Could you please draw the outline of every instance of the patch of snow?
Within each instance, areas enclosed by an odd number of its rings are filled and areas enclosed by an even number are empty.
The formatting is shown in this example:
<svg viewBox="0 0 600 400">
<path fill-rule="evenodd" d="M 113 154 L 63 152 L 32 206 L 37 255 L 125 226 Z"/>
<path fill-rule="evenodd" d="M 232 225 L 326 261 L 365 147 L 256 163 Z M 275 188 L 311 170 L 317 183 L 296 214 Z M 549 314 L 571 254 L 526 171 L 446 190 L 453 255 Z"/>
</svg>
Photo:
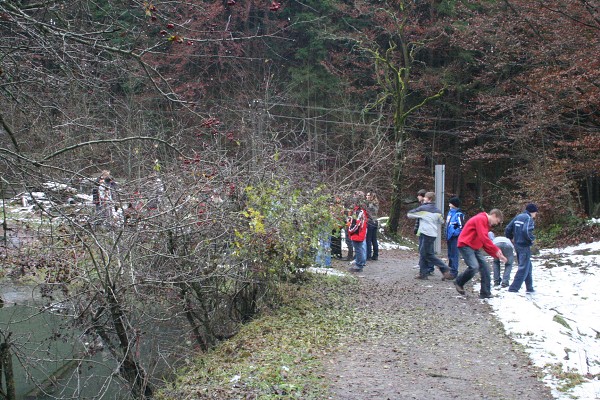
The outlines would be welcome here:
<svg viewBox="0 0 600 400">
<path fill-rule="evenodd" d="M 379 242 L 379 249 L 382 250 L 390 250 L 394 249 L 405 250 L 411 250 L 409 247 L 397 244 L 398 243 L 383 242 Z"/>
<path fill-rule="evenodd" d="M 542 250 L 538 256 L 532 257 L 535 294 L 524 294 L 524 284 L 519 293 L 509 293 L 506 288 L 496 291 L 497 297 L 487 300 L 509 336 L 524 346 L 534 364 L 540 367 L 545 373 L 544 382 L 551 387 L 554 398 L 562 400 L 573 399 L 600 399 L 600 293 L 598 289 L 600 282 L 600 242 L 562 248 Z M 555 370 L 579 375 L 584 381 L 569 389 L 566 385 L 571 383 Z M 515 261 L 512 278 L 518 269 Z"/>
<path fill-rule="evenodd" d="M 317 267 L 310 267 L 306 269 L 308 270 L 306 271 L 313 273 L 329 275 L 338 276 L 343 276 L 347 275 L 347 274 L 341 271 L 339 271 L 333 268 Z"/>
</svg>

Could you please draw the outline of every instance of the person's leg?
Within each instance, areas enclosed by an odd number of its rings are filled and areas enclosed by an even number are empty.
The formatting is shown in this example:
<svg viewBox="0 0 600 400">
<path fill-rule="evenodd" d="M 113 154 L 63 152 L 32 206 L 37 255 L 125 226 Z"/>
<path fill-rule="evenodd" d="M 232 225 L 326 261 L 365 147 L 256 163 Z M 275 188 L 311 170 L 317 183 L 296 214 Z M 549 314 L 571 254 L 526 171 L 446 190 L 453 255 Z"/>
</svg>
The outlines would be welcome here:
<svg viewBox="0 0 600 400">
<path fill-rule="evenodd" d="M 530 247 L 516 247 L 518 263 L 518 269 L 516 273 L 512 283 L 509 288 L 509 292 L 518 292 L 520 289 L 527 275 L 529 266 L 530 254 Z"/>
<path fill-rule="evenodd" d="M 366 260 L 370 260 L 372 256 L 372 251 L 373 245 L 372 247 L 373 241 L 373 236 L 374 230 L 371 226 L 367 226 L 366 245 Z"/>
<path fill-rule="evenodd" d="M 345 228 L 345 241 L 348 249 L 348 253 L 346 259 L 346 260 L 350 261 L 354 259 L 354 248 L 353 241 L 350 239 L 349 234 L 347 228 Z"/>
<path fill-rule="evenodd" d="M 339 230 L 333 230 L 332 233 L 330 240 L 331 240 L 331 250 L 332 256 L 339 259 L 342 258 L 341 236 Z"/>
<path fill-rule="evenodd" d="M 475 256 L 475 252 L 471 247 L 466 246 L 464 247 L 459 247 L 458 249 L 460 254 L 465 262 L 467 266 L 466 270 L 462 273 L 458 275 L 455 281 L 460 287 L 464 286 L 468 281 L 472 279 L 479 269 L 479 265 Z"/>
<path fill-rule="evenodd" d="M 375 226 L 373 231 L 372 242 L 373 247 L 372 260 L 374 260 L 374 261 L 378 259 L 379 249 L 377 237 L 378 235 L 378 226 Z"/>
<path fill-rule="evenodd" d="M 355 244 L 354 251 L 355 249 L 356 259 L 356 267 L 361 270 L 365 267 L 366 263 L 366 242 L 364 241 L 361 242 L 355 241 L 352 242 Z"/>
<path fill-rule="evenodd" d="M 449 270 L 448 266 L 440 259 L 435 255 L 435 251 L 434 247 L 436 238 L 434 237 L 424 235 L 423 245 L 425 250 L 425 254 L 426 260 L 427 265 L 432 265 L 437 266 L 445 277 Z"/>
<path fill-rule="evenodd" d="M 433 264 L 429 264 L 431 265 L 425 265 L 426 271 L 426 275 L 430 275 L 434 273 L 434 268 Z M 419 251 L 421 255 L 421 250 L 423 242 L 424 236 L 425 235 L 421 234 L 419 236 Z"/>
<path fill-rule="evenodd" d="M 447 241 L 448 255 L 448 266 L 453 276 L 455 277 L 458 275 L 459 257 L 458 246 L 457 248 L 458 237 L 454 237 Z"/>
<path fill-rule="evenodd" d="M 528 271 L 524 280 L 527 292 L 534 292 L 533 282 L 532 273 L 532 265 L 531 258 L 529 258 L 528 261 Z"/>
<path fill-rule="evenodd" d="M 495 258 L 494 257 L 493 264 L 493 277 L 494 285 L 500 285 L 501 281 L 500 274 L 500 260 Z"/>
<path fill-rule="evenodd" d="M 426 246 L 425 235 L 421 234 L 419 237 L 419 277 L 426 279 L 429 274 L 429 266 Z"/>
<path fill-rule="evenodd" d="M 510 277 L 514 260 L 514 254 L 512 248 L 508 247 L 505 254 L 504 250 L 503 249 L 503 253 L 507 259 L 507 263 L 506 261 L 505 266 L 502 282 L 502 286 L 504 287 L 508 287 L 510 283 Z"/>
<path fill-rule="evenodd" d="M 477 260 L 479 268 L 478 268 L 481 278 L 480 297 L 485 298 L 491 296 L 491 283 L 489 267 L 485 258 L 485 253 L 481 250 L 475 251 L 475 256 Z"/>
</svg>

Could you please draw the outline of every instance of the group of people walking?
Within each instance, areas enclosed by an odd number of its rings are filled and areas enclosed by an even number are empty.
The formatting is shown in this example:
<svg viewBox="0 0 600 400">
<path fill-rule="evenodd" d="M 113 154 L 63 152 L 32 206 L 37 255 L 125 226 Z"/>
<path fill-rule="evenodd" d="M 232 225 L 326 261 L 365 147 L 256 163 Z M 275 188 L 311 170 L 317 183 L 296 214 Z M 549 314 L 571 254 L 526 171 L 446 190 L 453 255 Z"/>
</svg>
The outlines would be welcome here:
<svg viewBox="0 0 600 400">
<path fill-rule="evenodd" d="M 437 265 L 443 276 L 442 280 L 452 280 L 459 294 L 465 294 L 464 285 L 479 272 L 481 280 L 479 297 L 483 299 L 492 297 L 490 271 L 485 257 L 485 253 L 494 258 L 493 280 L 495 285 L 507 287 L 509 292 L 518 292 L 524 282 L 527 292 L 534 292 L 532 273 L 531 247 L 535 239 L 534 230 L 538 207 L 532 203 L 528 204 L 523 212 L 514 217 L 505 229 L 504 236 L 495 237 L 491 228 L 503 222 L 503 212 L 498 209 L 493 209 L 489 212 L 481 212 L 465 221 L 465 215 L 460 209 L 460 200 L 456 197 L 449 198 L 449 210 L 445 222 L 445 235 L 448 253 L 448 265 L 434 254 L 434 243 L 438 235 L 438 231 L 444 222 L 442 212 L 434 205 L 435 193 L 422 190 L 416 195 L 421 205 L 407 213 L 407 217 L 416 219 L 415 232 L 419 237 L 419 272 L 416 279 L 428 279 Z M 512 283 L 509 285 L 514 255 L 516 251 L 518 262 L 518 269 Z M 467 267 L 461 274 L 458 270 L 458 257 L 459 253 Z M 505 264 L 504 274 L 500 274 L 500 262 Z"/>
</svg>

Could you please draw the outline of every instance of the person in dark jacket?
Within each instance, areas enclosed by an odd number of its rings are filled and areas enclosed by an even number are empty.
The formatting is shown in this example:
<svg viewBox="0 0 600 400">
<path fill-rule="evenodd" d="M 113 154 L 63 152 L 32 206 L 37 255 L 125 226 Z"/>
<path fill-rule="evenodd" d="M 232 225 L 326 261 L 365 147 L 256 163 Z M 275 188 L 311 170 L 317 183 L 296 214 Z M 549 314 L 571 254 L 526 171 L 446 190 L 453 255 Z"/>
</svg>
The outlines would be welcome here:
<svg viewBox="0 0 600 400">
<path fill-rule="evenodd" d="M 458 275 L 459 257 L 459 253 L 457 245 L 458 243 L 458 237 L 464 225 L 464 214 L 460 208 L 461 203 L 459 197 L 453 197 L 449 199 L 449 205 L 450 209 L 447 215 L 446 222 L 446 237 L 447 243 L 448 263 L 453 279 Z"/>
<path fill-rule="evenodd" d="M 513 241 L 517 255 L 518 265 L 518 270 L 508 290 L 510 292 L 518 292 L 524 281 L 527 293 L 532 293 L 535 291 L 533 285 L 531 255 L 531 247 L 535 239 L 534 233 L 535 225 L 534 220 L 537 215 L 538 209 L 537 205 L 531 203 L 526 206 L 524 211 L 516 216 L 507 226 L 505 230 L 505 236 Z"/>
<path fill-rule="evenodd" d="M 368 214 L 367 229 L 366 239 L 367 253 L 367 260 L 378 261 L 379 249 L 377 238 L 378 223 L 377 216 L 379 204 L 376 194 L 373 191 L 366 194 L 366 209 Z"/>
</svg>

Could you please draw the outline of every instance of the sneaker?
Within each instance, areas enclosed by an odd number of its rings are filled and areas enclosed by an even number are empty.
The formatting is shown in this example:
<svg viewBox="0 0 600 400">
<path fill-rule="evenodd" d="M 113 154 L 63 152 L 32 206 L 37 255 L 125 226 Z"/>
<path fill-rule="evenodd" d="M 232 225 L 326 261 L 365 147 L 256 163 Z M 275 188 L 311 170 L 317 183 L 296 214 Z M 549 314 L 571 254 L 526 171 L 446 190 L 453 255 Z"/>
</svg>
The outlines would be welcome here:
<svg viewBox="0 0 600 400">
<path fill-rule="evenodd" d="M 351 266 L 355 264 L 356 262 L 356 260 L 351 260 L 353 261 L 350 261 L 349 265 Z"/>
<path fill-rule="evenodd" d="M 433 276 L 435 272 L 433 271 L 429 271 L 428 274 L 429 276 Z"/>
<path fill-rule="evenodd" d="M 531 294 L 535 293 L 535 290 L 533 289 L 529 290 L 526 290 L 526 293 L 530 293 Z"/>
<path fill-rule="evenodd" d="M 501 284 L 501 282 L 499 281 L 495 281 L 494 284 L 494 286 L 500 286 Z"/>
<path fill-rule="evenodd" d="M 373 261 L 377 261 L 379 259 L 376 257 L 370 259 Z"/>
<path fill-rule="evenodd" d="M 465 293 L 464 287 L 460 285 L 454 280 L 453 282 L 456 289 L 461 295 L 465 295 L 466 291 Z"/>
<path fill-rule="evenodd" d="M 349 272 L 359 273 L 363 271 L 363 270 L 364 269 L 360 268 L 354 266 L 349 268 L 348 269 Z"/>
<path fill-rule="evenodd" d="M 481 299 L 488 299 L 496 297 L 497 296 L 491 295 L 493 294 L 485 295 L 480 294 L 479 297 Z"/>
<path fill-rule="evenodd" d="M 503 288 L 509 287 L 509 284 L 507 283 L 502 283 L 501 286 Z"/>
<path fill-rule="evenodd" d="M 415 279 L 424 280 L 428 280 L 428 276 L 423 276 L 419 274 L 420 275 L 415 276 Z"/>
</svg>

